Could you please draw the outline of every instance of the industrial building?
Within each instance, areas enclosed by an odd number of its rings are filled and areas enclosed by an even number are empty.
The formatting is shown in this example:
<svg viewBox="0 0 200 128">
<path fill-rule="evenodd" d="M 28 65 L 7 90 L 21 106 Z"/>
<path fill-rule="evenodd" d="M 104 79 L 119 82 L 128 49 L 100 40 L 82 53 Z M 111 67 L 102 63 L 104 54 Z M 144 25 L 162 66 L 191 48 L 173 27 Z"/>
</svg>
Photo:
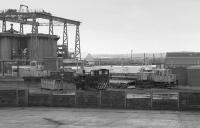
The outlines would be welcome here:
<svg viewBox="0 0 200 128">
<path fill-rule="evenodd" d="M 200 78 L 199 80 L 200 72 L 200 66 L 191 66 L 187 68 L 188 82 L 187 84 L 190 86 L 195 87 L 200 87 Z"/>
<path fill-rule="evenodd" d="M 85 58 L 85 59 L 89 65 L 148 65 L 153 64 L 159 65 L 164 64 L 164 56 L 163 58 L 161 53 L 161 55 L 156 54 L 158 55 L 155 58 L 155 54 L 132 54 L 132 56 L 131 56 L 128 54 L 121 54 L 109 55 L 104 54 L 94 55 L 88 54 Z"/>
<path fill-rule="evenodd" d="M 0 21 L 2 21 L 2 30 L 0 33 L 0 71 L 2 74 L 10 72 L 13 65 L 20 65 L 29 64 L 26 62 L 33 61 L 47 61 L 52 63 L 47 66 L 51 69 L 54 69 L 54 67 L 50 67 L 50 65 L 55 65 L 59 62 L 61 62 L 60 59 L 64 59 L 81 60 L 80 37 L 79 27 L 81 22 L 60 17 L 52 15 L 52 14 L 43 10 L 34 10 L 30 9 L 25 5 L 20 5 L 20 9 L 9 9 L 0 11 Z M 69 47 L 70 43 L 68 41 L 68 27 L 75 27 L 75 42 L 74 52 L 72 53 L 69 52 Z M 57 35 L 54 31 L 54 26 L 59 26 L 63 31 L 62 36 Z M 42 26 L 47 27 L 48 33 L 40 33 L 38 28 Z M 24 28 L 25 24 L 31 26 L 31 31 L 25 33 Z M 14 27 L 20 25 L 19 30 L 15 30 Z M 61 40 L 62 44 L 58 46 L 58 40 Z"/>
<path fill-rule="evenodd" d="M 80 39 L 79 30 L 80 22 L 78 21 L 68 19 L 60 17 L 55 16 L 50 13 L 43 10 L 38 10 L 40 11 L 35 10 L 33 11 L 29 9 L 27 5 L 20 5 L 20 9 L 9 9 L 0 11 L 0 19 L 2 22 L 2 31 L 0 34 L 0 61 L 6 61 L 16 59 L 24 59 L 24 58 L 32 60 L 40 60 L 47 57 L 57 57 L 57 51 L 61 52 L 63 58 L 68 58 L 69 53 L 68 46 L 68 26 L 75 26 L 76 30 L 75 36 L 75 40 L 74 59 L 81 60 Z M 63 29 L 62 42 L 61 49 L 58 49 L 57 42 L 59 38 L 58 36 L 54 34 L 54 26 L 59 26 Z M 50 33 L 39 33 L 38 28 L 41 26 L 47 26 Z M 24 25 L 31 25 L 32 28 L 30 33 L 24 33 Z M 14 30 L 12 23 L 16 23 L 20 25 L 20 30 Z M 8 31 L 7 27 L 7 23 L 11 23 L 11 27 Z M 43 20 L 43 22 L 40 21 Z"/>
<path fill-rule="evenodd" d="M 197 67 L 200 67 L 197 65 L 200 65 L 200 52 L 169 52 L 166 54 L 165 65 L 167 68 L 171 68 L 173 73 L 176 74 L 176 75 L 179 85 L 184 86 L 199 86 L 198 83 L 200 83 L 195 81 L 199 78 L 198 69 Z"/>
<path fill-rule="evenodd" d="M 165 65 L 168 67 L 185 67 L 197 65 L 200 65 L 200 52 L 169 52 L 166 54 Z"/>
</svg>

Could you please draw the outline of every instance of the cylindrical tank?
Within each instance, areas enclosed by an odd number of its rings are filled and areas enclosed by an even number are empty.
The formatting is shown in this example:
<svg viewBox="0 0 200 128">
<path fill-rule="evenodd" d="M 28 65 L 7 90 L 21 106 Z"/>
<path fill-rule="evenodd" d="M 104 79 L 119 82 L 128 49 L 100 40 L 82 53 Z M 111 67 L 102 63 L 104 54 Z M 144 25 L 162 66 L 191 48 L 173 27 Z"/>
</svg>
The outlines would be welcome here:
<svg viewBox="0 0 200 128">
<path fill-rule="evenodd" d="M 3 60 L 9 60 L 15 58 L 17 54 L 18 55 L 19 55 L 19 51 L 25 49 L 23 48 L 27 48 L 27 45 L 25 44 L 26 40 L 24 35 L 20 34 L 4 33 L 0 33 L 0 59 Z M 15 51 L 16 55 L 13 55 L 12 56 L 13 51 Z"/>
<path fill-rule="evenodd" d="M 27 36 L 27 40 L 28 48 L 30 51 L 31 52 L 29 58 L 32 59 L 37 59 L 35 60 L 40 59 L 38 60 L 48 57 L 57 57 L 57 41 L 59 38 L 58 36 L 54 35 L 49 36 L 48 34 L 38 34 L 36 39 L 35 35 L 29 34 L 25 35 Z"/>
<path fill-rule="evenodd" d="M 189 86 L 193 86 L 198 87 L 199 86 L 200 88 L 200 66 L 191 66 L 187 68 L 188 80 L 188 84 Z"/>
</svg>

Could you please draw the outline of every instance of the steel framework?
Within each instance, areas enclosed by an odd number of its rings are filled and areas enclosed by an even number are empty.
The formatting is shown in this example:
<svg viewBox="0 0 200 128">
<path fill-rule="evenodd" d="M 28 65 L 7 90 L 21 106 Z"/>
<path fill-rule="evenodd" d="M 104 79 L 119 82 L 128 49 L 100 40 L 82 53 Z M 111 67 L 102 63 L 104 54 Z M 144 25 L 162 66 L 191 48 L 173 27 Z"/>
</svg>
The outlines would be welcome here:
<svg viewBox="0 0 200 128">
<path fill-rule="evenodd" d="M 6 30 L 6 21 L 4 17 L 3 19 L 2 23 L 3 21 L 2 28 L 2 32 L 5 32 Z"/>
<path fill-rule="evenodd" d="M 67 27 L 67 23 L 64 23 L 63 34 L 63 45 L 62 43 L 63 47 L 62 45 L 63 49 L 62 50 L 63 58 L 69 58 L 69 56 L 68 51 L 69 53 L 68 46 L 68 34 Z"/>
<path fill-rule="evenodd" d="M 18 12 L 16 9 L 12 9 L 4 10 L 0 12 L 0 20 L 4 21 L 3 22 L 2 28 L 2 32 L 5 32 L 6 30 L 6 21 L 10 22 L 19 23 L 20 25 L 20 33 L 24 33 L 24 29 L 23 26 L 24 24 L 31 25 L 32 27 L 32 31 L 33 39 L 34 37 L 37 44 L 38 27 L 40 26 L 44 26 L 47 24 L 43 23 L 40 23 L 36 20 L 39 19 L 39 18 L 49 20 L 48 27 L 49 25 L 49 35 L 53 35 L 54 34 L 53 30 L 54 22 L 61 23 L 63 24 L 63 43 L 62 48 L 63 58 L 67 58 L 68 56 L 68 31 L 67 26 L 72 26 L 70 25 L 76 26 L 75 44 L 74 59 L 76 59 L 81 60 L 80 39 L 79 27 L 81 22 L 77 21 L 54 16 L 50 13 L 43 11 L 45 10 L 39 11 L 29 11 L 28 6 L 24 5 L 20 5 L 20 8 Z M 25 13 L 24 11 L 23 7 L 25 7 Z M 60 26 L 60 24 L 57 25 Z"/>
<path fill-rule="evenodd" d="M 81 58 L 81 54 L 80 43 L 80 39 L 79 26 L 76 26 L 76 31 L 75 44 L 75 58 L 77 59 Z"/>
</svg>

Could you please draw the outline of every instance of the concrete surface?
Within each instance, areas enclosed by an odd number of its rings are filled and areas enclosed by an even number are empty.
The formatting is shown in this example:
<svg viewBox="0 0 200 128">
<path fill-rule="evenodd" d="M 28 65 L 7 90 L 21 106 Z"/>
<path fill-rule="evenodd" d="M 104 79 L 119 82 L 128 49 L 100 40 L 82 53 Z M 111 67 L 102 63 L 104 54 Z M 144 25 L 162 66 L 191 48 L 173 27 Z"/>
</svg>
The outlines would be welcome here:
<svg viewBox="0 0 200 128">
<path fill-rule="evenodd" d="M 117 110 L 95 109 L 90 109 L 54 108 L 0 108 L 0 128 L 200 128 L 200 112 L 186 112 L 164 111 L 143 111 L 121 110 Z"/>
</svg>

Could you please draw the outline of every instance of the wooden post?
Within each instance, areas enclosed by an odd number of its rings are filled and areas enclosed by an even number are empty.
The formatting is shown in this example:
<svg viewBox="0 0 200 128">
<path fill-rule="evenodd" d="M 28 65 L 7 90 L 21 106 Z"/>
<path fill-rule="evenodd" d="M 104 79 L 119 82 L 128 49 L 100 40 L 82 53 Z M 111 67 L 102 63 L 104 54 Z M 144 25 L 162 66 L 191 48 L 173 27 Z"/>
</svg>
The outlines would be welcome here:
<svg viewBox="0 0 200 128">
<path fill-rule="evenodd" d="M 178 92 L 178 102 L 177 100 L 178 104 L 177 102 L 178 107 L 178 110 L 180 110 L 180 92 Z"/>
<path fill-rule="evenodd" d="M 125 100 L 125 105 L 124 103 L 125 110 L 127 107 L 127 103 L 126 99 L 127 93 L 125 90 L 124 92 L 125 98 L 124 96 Z"/>
<path fill-rule="evenodd" d="M 4 61 L 2 61 L 2 75 L 4 76 L 5 75 L 4 72 L 5 67 L 4 66 Z"/>
<path fill-rule="evenodd" d="M 19 96 L 18 89 L 19 91 L 18 87 L 18 83 L 19 84 L 17 80 L 17 84 L 16 95 L 16 106 L 19 106 Z"/>
<path fill-rule="evenodd" d="M 151 88 L 150 93 L 150 97 L 151 103 L 150 101 L 151 106 L 151 110 L 153 108 L 153 104 L 152 106 L 153 102 L 153 93 Z"/>
<path fill-rule="evenodd" d="M 77 89 L 75 92 L 75 107 L 77 107 L 77 95 L 76 97 L 77 93 Z"/>
<path fill-rule="evenodd" d="M 53 93 L 52 90 L 49 96 L 50 98 L 50 105 L 48 106 L 52 107 L 53 105 Z"/>
<path fill-rule="evenodd" d="M 25 92 L 25 106 L 29 106 L 29 90 L 26 89 Z"/>
<path fill-rule="evenodd" d="M 102 98 L 102 91 L 100 89 L 100 93 L 99 100 L 100 98 L 99 104 L 100 106 L 98 107 L 101 107 L 102 100 L 101 102 Z"/>
</svg>

